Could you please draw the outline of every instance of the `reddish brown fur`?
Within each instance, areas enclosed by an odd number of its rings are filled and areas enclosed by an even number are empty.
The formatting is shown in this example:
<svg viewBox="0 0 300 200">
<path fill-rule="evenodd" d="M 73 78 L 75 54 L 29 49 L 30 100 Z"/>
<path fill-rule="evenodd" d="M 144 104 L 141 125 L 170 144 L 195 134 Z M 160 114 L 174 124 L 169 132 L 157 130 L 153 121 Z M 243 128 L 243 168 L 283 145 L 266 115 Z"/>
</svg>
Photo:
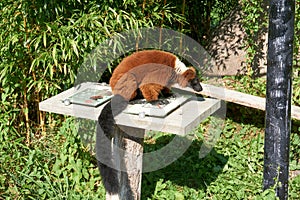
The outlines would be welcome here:
<svg viewBox="0 0 300 200">
<path fill-rule="evenodd" d="M 196 74 L 195 69 L 191 67 L 186 71 L 182 74 L 176 74 L 174 68 L 175 66 L 176 56 L 170 53 L 162 51 L 154 50 L 147 50 L 143 51 L 137 52 L 123 59 L 119 65 L 115 69 L 110 80 L 110 85 L 114 94 L 120 94 L 128 100 L 133 99 L 136 95 L 136 89 L 140 89 L 145 99 L 149 101 L 157 100 L 159 94 L 161 90 L 168 87 L 175 82 L 179 83 L 182 87 L 186 87 L 189 81 L 194 78 Z M 169 81 L 173 79 L 171 84 Z"/>
<path fill-rule="evenodd" d="M 196 74 L 196 70 L 193 67 L 189 67 L 189 69 L 179 76 L 184 77 L 180 79 L 182 81 L 180 82 L 178 83 L 183 87 L 187 87 L 189 81 L 195 78 Z"/>
</svg>

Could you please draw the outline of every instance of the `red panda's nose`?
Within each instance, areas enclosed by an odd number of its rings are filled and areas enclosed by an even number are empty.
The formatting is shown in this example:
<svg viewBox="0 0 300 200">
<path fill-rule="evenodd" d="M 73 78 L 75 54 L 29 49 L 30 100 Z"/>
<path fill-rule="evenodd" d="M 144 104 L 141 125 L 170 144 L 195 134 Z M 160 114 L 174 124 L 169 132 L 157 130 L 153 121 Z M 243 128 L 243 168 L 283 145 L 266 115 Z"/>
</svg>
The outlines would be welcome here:
<svg viewBox="0 0 300 200">
<path fill-rule="evenodd" d="M 203 89 L 198 78 L 197 77 L 193 79 L 192 79 L 190 83 L 192 88 L 196 91 L 199 92 L 203 90 Z"/>
</svg>

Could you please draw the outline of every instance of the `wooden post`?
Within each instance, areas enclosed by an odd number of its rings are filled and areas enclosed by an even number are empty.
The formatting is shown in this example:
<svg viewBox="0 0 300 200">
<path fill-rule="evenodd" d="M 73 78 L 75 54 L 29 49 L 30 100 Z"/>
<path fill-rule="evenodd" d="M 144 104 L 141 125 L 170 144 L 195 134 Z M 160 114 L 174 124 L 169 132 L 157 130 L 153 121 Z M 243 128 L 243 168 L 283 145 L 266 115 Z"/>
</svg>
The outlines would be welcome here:
<svg viewBox="0 0 300 200">
<path fill-rule="evenodd" d="M 106 200 L 140 200 L 141 196 L 141 183 L 142 173 L 143 151 L 143 146 L 144 136 L 145 130 L 136 128 L 126 127 L 124 126 L 118 127 L 117 124 L 114 130 L 113 147 L 112 152 L 116 161 L 117 166 L 116 167 L 118 175 L 118 184 L 119 186 L 118 191 L 118 195 L 110 195 L 108 192 L 106 195 Z"/>
<path fill-rule="evenodd" d="M 266 105 L 266 119 L 264 157 L 264 179 L 263 184 L 265 189 L 275 186 L 276 195 L 280 200 L 288 199 L 288 187 L 289 165 L 289 152 L 291 125 L 291 98 L 292 76 L 293 54 L 294 23 L 295 9 L 295 0 L 270 0 L 270 6 L 269 29 L 267 78 Z"/>
</svg>

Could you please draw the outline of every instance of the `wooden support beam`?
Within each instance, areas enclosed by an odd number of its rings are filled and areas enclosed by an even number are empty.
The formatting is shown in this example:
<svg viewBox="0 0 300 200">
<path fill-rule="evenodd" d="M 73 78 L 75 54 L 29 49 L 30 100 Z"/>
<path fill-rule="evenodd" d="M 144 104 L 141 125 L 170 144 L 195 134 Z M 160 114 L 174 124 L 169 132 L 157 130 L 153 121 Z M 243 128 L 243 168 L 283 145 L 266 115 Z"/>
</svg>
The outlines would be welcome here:
<svg viewBox="0 0 300 200">
<path fill-rule="evenodd" d="M 142 163 L 143 161 L 143 146 L 144 136 L 145 130 L 136 128 L 128 127 L 119 127 L 116 125 L 113 142 L 114 144 L 113 152 L 114 158 L 119 166 L 115 166 L 115 168 L 118 172 L 118 194 L 112 194 L 107 191 L 106 196 L 106 200 L 140 200 L 141 196 Z"/>
<path fill-rule="evenodd" d="M 199 92 L 195 92 L 193 89 L 186 87 L 188 88 L 182 88 L 176 84 L 173 88 L 204 95 L 223 100 L 229 102 L 231 102 L 245 106 L 254 108 L 262 110 L 265 110 L 265 105 L 266 101 L 265 98 L 260 97 L 251 95 L 236 91 L 224 88 L 225 87 L 219 87 L 207 84 L 201 83 L 202 87 L 203 87 L 203 91 Z M 300 120 L 300 107 L 292 105 L 291 112 L 291 117 L 295 119 Z"/>
</svg>

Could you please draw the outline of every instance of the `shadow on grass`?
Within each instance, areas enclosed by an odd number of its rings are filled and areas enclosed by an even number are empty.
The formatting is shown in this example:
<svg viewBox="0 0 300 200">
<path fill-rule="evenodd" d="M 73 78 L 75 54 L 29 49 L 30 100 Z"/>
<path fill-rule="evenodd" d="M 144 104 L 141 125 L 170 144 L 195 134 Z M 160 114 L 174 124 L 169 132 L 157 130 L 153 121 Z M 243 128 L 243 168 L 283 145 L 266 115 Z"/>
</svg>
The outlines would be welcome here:
<svg viewBox="0 0 300 200">
<path fill-rule="evenodd" d="M 215 180 L 216 180 L 219 174 L 222 173 L 224 167 L 228 160 L 228 158 L 221 154 L 218 154 L 214 149 L 205 157 L 201 159 L 199 157 L 199 152 L 202 142 L 195 140 L 184 154 L 177 160 L 168 166 L 162 169 L 155 171 L 147 173 L 143 173 L 142 182 L 142 199 L 146 199 L 154 194 L 157 182 L 163 180 L 163 182 L 167 181 L 171 181 L 175 185 L 181 187 L 188 187 L 193 189 L 206 191 L 208 185 Z M 144 144 L 144 151 L 146 152 L 153 151 L 153 149 L 158 149 L 170 142 L 175 136 L 173 135 L 169 135 L 160 137 L 156 140 L 155 144 Z"/>
<path fill-rule="evenodd" d="M 253 108 L 240 105 L 233 103 L 227 103 L 227 114 L 226 118 L 230 119 L 235 122 L 241 124 L 250 124 L 255 126 L 258 128 L 265 128 L 265 111 Z M 295 133 L 299 132 L 298 128 L 300 127 L 300 120 L 292 119 L 291 122 L 291 133 Z"/>
<path fill-rule="evenodd" d="M 227 110 L 226 117 L 231 120 L 240 124 L 250 124 L 255 126 L 258 128 L 264 128 L 265 122 L 265 111 L 264 111 L 257 109 L 236 104 L 232 103 L 227 103 Z"/>
</svg>

